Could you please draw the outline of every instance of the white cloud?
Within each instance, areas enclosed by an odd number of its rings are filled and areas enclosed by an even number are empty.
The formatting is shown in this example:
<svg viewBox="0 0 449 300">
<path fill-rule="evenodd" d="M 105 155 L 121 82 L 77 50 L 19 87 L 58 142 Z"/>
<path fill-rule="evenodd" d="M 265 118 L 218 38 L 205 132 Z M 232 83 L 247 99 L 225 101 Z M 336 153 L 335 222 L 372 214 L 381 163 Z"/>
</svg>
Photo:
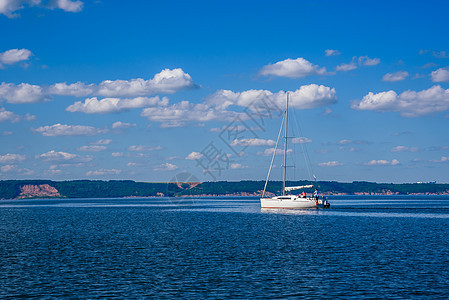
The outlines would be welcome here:
<svg viewBox="0 0 449 300">
<path fill-rule="evenodd" d="M 392 166 L 400 164 L 400 162 L 396 159 L 391 160 L 393 161 L 383 160 L 372 160 L 366 163 L 363 164 L 365 165 L 374 166 L 379 165 L 384 166 L 388 165 Z"/>
<path fill-rule="evenodd" d="M 148 80 L 140 79 L 142 78 L 127 80 L 107 80 L 100 83 L 96 92 L 97 95 L 108 97 L 126 97 L 141 96 L 160 93 L 173 93 L 183 89 L 195 88 L 195 85 L 190 75 L 184 72 L 180 67 L 176 69 L 164 69 L 153 77 L 153 79 Z"/>
<path fill-rule="evenodd" d="M 298 58 L 296 59 L 288 59 L 264 66 L 260 71 L 259 74 L 266 76 L 270 75 L 275 76 L 293 78 L 300 78 L 312 75 L 326 75 L 326 68 L 320 68 L 319 66 L 315 65 L 303 58 Z"/>
<path fill-rule="evenodd" d="M 262 139 L 258 138 L 252 138 L 248 139 L 244 139 L 238 140 L 240 139 L 235 139 L 231 142 L 231 146 L 273 146 L 277 143 L 274 141 L 269 139 L 269 140 Z"/>
<path fill-rule="evenodd" d="M 249 167 L 247 166 L 243 166 L 242 164 L 236 163 L 234 163 L 230 165 L 230 169 L 245 169 Z"/>
<path fill-rule="evenodd" d="M 0 167 L 0 172 L 5 173 L 14 173 L 22 175 L 33 175 L 34 173 L 34 171 L 29 169 L 24 168 L 20 168 L 16 165 L 6 165 Z"/>
<path fill-rule="evenodd" d="M 14 123 L 23 120 L 31 121 L 35 119 L 36 117 L 32 115 L 26 114 L 25 116 L 21 116 L 14 113 L 10 111 L 8 111 L 4 108 L 0 108 L 0 123 L 2 122 L 9 121 Z"/>
<path fill-rule="evenodd" d="M 86 172 L 86 176 L 94 176 L 111 175 L 117 175 L 121 173 L 123 171 L 116 169 L 101 169 L 94 171 L 90 171 Z"/>
<path fill-rule="evenodd" d="M 328 161 L 330 162 L 325 162 L 317 164 L 321 167 L 333 167 L 340 166 L 344 165 L 344 164 L 337 161 Z"/>
<path fill-rule="evenodd" d="M 28 60 L 32 55 L 31 51 L 27 49 L 11 49 L 4 52 L 0 53 L 0 69 L 2 65 L 2 64 L 9 65 L 19 62 Z M 1 11 L 1 3 L 0 5 L 0 13 Z"/>
<path fill-rule="evenodd" d="M 178 169 L 178 166 L 175 165 L 170 163 L 164 163 L 154 168 L 155 171 L 170 171 Z"/>
<path fill-rule="evenodd" d="M 125 129 L 129 128 L 134 127 L 137 125 L 133 123 L 128 123 L 119 121 L 112 123 L 112 128 L 115 129 Z"/>
<path fill-rule="evenodd" d="M 275 148 L 273 147 L 274 148 L 269 148 L 267 149 L 263 152 L 259 152 L 257 153 L 258 155 L 269 156 L 273 155 Z M 284 150 L 282 149 L 277 149 L 276 151 L 276 155 L 282 155 L 284 154 Z M 292 149 L 287 149 L 287 153 L 291 153 L 292 151 Z"/>
<path fill-rule="evenodd" d="M 439 58 L 449 58 L 449 53 L 448 53 L 445 51 L 433 51 L 432 54 L 434 57 Z"/>
<path fill-rule="evenodd" d="M 358 58 L 358 61 L 359 65 L 364 66 L 372 66 L 376 65 L 380 63 L 380 59 L 378 58 L 374 58 L 372 59 L 367 56 L 362 56 Z"/>
<path fill-rule="evenodd" d="M 92 145 L 108 145 L 113 141 L 110 139 L 100 139 L 100 140 L 93 142 L 89 143 Z"/>
<path fill-rule="evenodd" d="M 250 90 L 242 92 L 234 92 L 227 90 L 220 90 L 207 97 L 206 103 L 216 106 L 219 109 L 225 109 L 232 105 L 255 108 L 260 107 L 260 105 L 269 105 L 275 108 L 283 109 L 285 107 L 286 95 L 286 91 L 280 91 L 274 94 L 267 90 Z M 298 89 L 289 93 L 289 106 L 299 109 L 307 109 L 325 106 L 336 103 L 337 98 L 335 89 L 321 85 L 312 84 L 308 85 L 303 85 Z"/>
<path fill-rule="evenodd" d="M 184 126 L 189 122 L 205 122 L 215 120 L 222 120 L 220 121 L 230 120 L 238 114 L 231 111 L 219 110 L 207 104 L 194 104 L 187 101 L 183 101 L 166 107 L 152 107 L 146 108 L 142 111 L 141 116 L 147 117 L 148 120 L 162 123 L 160 127 L 180 127 Z"/>
<path fill-rule="evenodd" d="M 409 75 L 409 73 L 405 71 L 397 71 L 399 72 L 392 73 L 388 73 L 383 76 L 382 81 L 393 82 L 401 81 L 406 79 Z"/>
<path fill-rule="evenodd" d="M 7 83 L 3 82 L 0 86 L 0 99 L 4 99 L 10 103 L 32 103 L 45 101 L 50 99 L 49 98 L 44 91 L 40 86 L 24 83 L 18 84 L 20 85 L 15 85 L 11 83 Z"/>
<path fill-rule="evenodd" d="M 158 96 L 150 98 L 146 97 L 138 97 L 130 99 L 110 98 L 106 98 L 99 100 L 95 97 L 85 99 L 85 102 L 78 101 L 71 105 L 66 108 L 66 111 L 73 112 L 81 112 L 89 114 L 93 114 L 95 113 L 99 114 L 112 113 L 128 110 L 134 108 L 139 108 L 151 106 L 168 106 L 168 100 L 165 96 L 161 100 Z"/>
<path fill-rule="evenodd" d="M 397 146 L 391 149 L 391 152 L 417 152 L 419 149 L 416 147 Z"/>
<path fill-rule="evenodd" d="M 269 109 L 273 112 L 280 112 L 285 105 L 286 96 L 286 92 L 282 91 L 274 94 L 266 90 L 251 90 L 240 92 L 235 92 L 228 90 L 220 90 L 207 97 L 205 102 L 196 104 L 186 101 L 179 102 L 169 106 L 162 106 L 145 108 L 140 115 L 146 117 L 151 121 L 160 122 L 162 127 L 179 127 L 184 126 L 190 122 L 206 122 L 215 120 L 222 121 L 230 121 L 239 116 L 243 119 L 247 119 L 248 115 L 227 109 L 233 105 L 243 107 L 248 107 L 252 110 L 260 112 Z M 297 90 L 290 93 L 290 106 L 299 109 L 306 109 L 326 106 L 335 103 L 337 98 L 335 89 L 321 85 L 311 84 L 302 86 Z"/>
<path fill-rule="evenodd" d="M 367 141 L 359 140 L 354 140 L 344 139 L 339 141 L 336 143 L 340 145 L 355 144 L 364 144 L 368 143 Z"/>
<path fill-rule="evenodd" d="M 0 164 L 12 164 L 19 163 L 25 160 L 26 158 L 26 156 L 24 155 L 7 153 L 8 154 L 3 155 L 0 155 Z"/>
<path fill-rule="evenodd" d="M 430 162 L 439 163 L 444 163 L 449 162 L 449 157 L 444 156 L 440 156 L 442 157 L 438 160 L 430 160 Z"/>
<path fill-rule="evenodd" d="M 193 152 L 189 154 L 185 159 L 190 160 L 197 160 L 202 158 L 203 156 L 203 154 L 198 152 Z"/>
<path fill-rule="evenodd" d="M 59 152 L 52 150 L 51 151 L 38 155 L 36 155 L 35 159 L 40 159 L 44 161 L 69 161 L 86 162 L 90 161 L 94 158 L 91 156 L 82 156 L 65 152 L 59 151 Z"/>
<path fill-rule="evenodd" d="M 151 147 L 152 146 L 140 145 L 131 145 L 133 146 L 129 146 L 128 149 L 130 151 L 140 151 L 140 152 L 144 151 L 148 151 L 161 150 L 162 148 L 161 146 Z"/>
<path fill-rule="evenodd" d="M 50 126 L 43 126 L 33 130 L 40 133 L 44 136 L 90 136 L 100 134 L 107 132 L 107 130 L 105 129 L 96 128 L 91 126 L 77 125 L 66 125 L 58 123 Z"/>
<path fill-rule="evenodd" d="M 449 82 L 449 67 L 444 67 L 446 68 L 441 68 L 436 70 L 436 71 L 431 72 L 431 77 L 433 82 Z"/>
<path fill-rule="evenodd" d="M 114 157 L 123 157 L 124 155 L 124 153 L 120 152 L 113 152 L 111 155 Z"/>
<path fill-rule="evenodd" d="M 0 14 L 3 14 L 10 18 L 14 18 L 20 16 L 14 12 L 25 8 L 25 6 L 38 6 L 50 9 L 54 9 L 56 8 L 61 9 L 67 12 L 78 12 L 82 10 L 83 6 L 83 2 L 78 0 L 76 1 L 64 0 L 60 0 L 52 1 L 48 4 L 41 0 L 0 0 Z"/>
<path fill-rule="evenodd" d="M 355 55 L 350 63 L 343 63 L 336 67 L 336 71 L 350 71 L 355 69 L 359 66 L 372 66 L 376 65 L 380 63 L 380 59 L 376 58 L 372 59 L 367 56 L 362 56 L 358 58 Z"/>
<path fill-rule="evenodd" d="M 328 49 L 326 50 L 325 51 L 325 56 L 336 56 L 341 54 L 338 50 Z"/>
<path fill-rule="evenodd" d="M 356 63 L 353 61 L 349 63 L 343 63 L 336 67 L 336 71 L 348 71 L 356 69 L 357 67 Z"/>
<path fill-rule="evenodd" d="M 358 110 L 368 110 L 384 112 L 393 111 L 400 112 L 403 117 L 417 117 L 443 111 L 449 110 L 449 89 L 445 90 L 438 85 L 436 85 L 426 90 L 423 90 L 418 92 L 409 90 L 398 95 L 397 93 L 392 90 L 375 94 L 371 92 L 364 96 L 361 101 L 352 103 L 351 108 Z"/>
<path fill-rule="evenodd" d="M 185 73 L 181 68 L 172 70 L 166 68 L 149 80 L 145 80 L 140 78 L 128 80 L 107 80 L 102 82 L 98 85 L 78 82 L 72 84 L 62 83 L 56 83 L 47 88 L 26 83 L 22 83 L 18 85 L 3 82 L 0 86 L 0 99 L 5 99 L 10 103 L 32 103 L 50 100 L 51 95 L 61 95 L 74 96 L 78 97 L 91 95 L 109 97 L 98 101 L 96 97 L 86 99 L 84 103 L 79 101 L 68 107 L 67 111 L 78 111 L 88 113 L 105 113 L 121 111 L 127 109 L 144 107 L 150 105 L 168 105 L 168 100 L 164 97 L 160 102 L 158 97 L 151 98 L 139 97 L 152 94 L 163 93 L 174 93 L 180 90 L 196 87 L 189 74 Z M 119 97 L 136 97 L 128 99 L 119 99 Z"/>
<path fill-rule="evenodd" d="M 82 146 L 78 148 L 78 151 L 93 152 L 98 152 L 103 151 L 107 149 L 107 147 L 98 145 L 91 145 L 87 146 Z"/>
<path fill-rule="evenodd" d="M 49 92 L 50 94 L 61 95 L 72 96 L 81 97 L 89 95 L 95 92 L 95 86 L 96 85 L 92 84 L 87 85 L 81 82 L 77 82 L 72 84 L 68 84 L 64 82 L 65 83 L 57 83 L 49 87 Z"/>
<path fill-rule="evenodd" d="M 296 137 L 298 138 L 293 138 L 292 141 L 293 144 L 299 144 L 308 143 L 312 142 L 312 140 L 308 138 L 304 137 Z"/>
<path fill-rule="evenodd" d="M 84 5 L 82 1 L 78 1 L 62 0 L 57 0 L 56 4 L 57 8 L 59 8 L 67 12 L 79 12 L 83 9 L 83 5 Z"/>
</svg>

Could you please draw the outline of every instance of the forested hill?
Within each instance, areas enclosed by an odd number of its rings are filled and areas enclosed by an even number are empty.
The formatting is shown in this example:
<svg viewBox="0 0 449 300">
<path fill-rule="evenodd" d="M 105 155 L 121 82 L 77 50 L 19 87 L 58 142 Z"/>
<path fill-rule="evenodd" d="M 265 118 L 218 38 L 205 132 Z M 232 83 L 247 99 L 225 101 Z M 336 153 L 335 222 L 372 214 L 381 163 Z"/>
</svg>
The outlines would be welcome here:
<svg viewBox="0 0 449 300">
<path fill-rule="evenodd" d="M 2 180 L 0 184 L 0 199 L 50 198 L 95 198 L 128 197 L 175 196 L 190 196 L 229 195 L 256 196 L 260 195 L 264 185 L 264 181 L 248 181 L 230 182 L 226 181 L 195 183 L 149 183 L 126 180 L 97 181 L 87 180 L 63 181 L 38 180 Z M 380 183 L 357 181 L 350 183 L 344 183 L 329 181 L 312 182 L 308 181 L 294 181 L 287 184 L 289 186 L 313 184 L 321 194 L 333 195 L 344 194 L 352 195 L 365 194 L 397 194 L 401 195 L 412 194 L 449 194 L 449 184 L 424 183 L 404 184 Z M 269 182 L 267 189 L 268 193 L 278 193 L 281 189 L 281 181 Z M 311 193 L 312 189 L 305 191 Z"/>
</svg>

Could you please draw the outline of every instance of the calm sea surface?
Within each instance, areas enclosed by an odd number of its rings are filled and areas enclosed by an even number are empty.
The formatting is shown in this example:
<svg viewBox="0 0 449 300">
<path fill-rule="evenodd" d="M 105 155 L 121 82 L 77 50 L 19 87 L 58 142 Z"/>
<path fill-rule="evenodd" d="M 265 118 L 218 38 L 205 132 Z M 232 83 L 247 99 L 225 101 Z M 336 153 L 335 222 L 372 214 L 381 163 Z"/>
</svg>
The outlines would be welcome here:
<svg viewBox="0 0 449 300">
<path fill-rule="evenodd" d="M 159 198 L 26 200 L 0 201 L 0 297 L 24 298 L 29 297 L 52 298 L 98 298 L 102 297 L 175 299 L 222 298 L 240 299 L 257 298 L 265 299 L 328 298 L 449 299 L 449 196 L 397 196 L 359 197 L 341 196 L 329 198 L 333 206 L 327 210 L 305 210 L 291 211 L 261 210 L 258 199 L 241 197 L 180 199 Z"/>
</svg>

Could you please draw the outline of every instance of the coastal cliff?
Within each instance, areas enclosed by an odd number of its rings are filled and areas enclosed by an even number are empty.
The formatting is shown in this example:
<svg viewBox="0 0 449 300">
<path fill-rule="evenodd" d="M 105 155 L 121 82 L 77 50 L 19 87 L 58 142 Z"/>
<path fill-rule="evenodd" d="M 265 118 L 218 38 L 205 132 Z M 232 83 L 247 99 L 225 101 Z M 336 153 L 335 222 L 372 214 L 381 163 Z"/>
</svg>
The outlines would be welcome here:
<svg viewBox="0 0 449 300">
<path fill-rule="evenodd" d="M 61 197 L 61 195 L 56 188 L 53 187 L 48 184 L 35 185 L 27 184 L 29 185 L 24 185 L 20 187 L 20 193 L 18 197 L 17 196 L 18 199 L 33 198 L 40 198 L 57 197 Z"/>
</svg>

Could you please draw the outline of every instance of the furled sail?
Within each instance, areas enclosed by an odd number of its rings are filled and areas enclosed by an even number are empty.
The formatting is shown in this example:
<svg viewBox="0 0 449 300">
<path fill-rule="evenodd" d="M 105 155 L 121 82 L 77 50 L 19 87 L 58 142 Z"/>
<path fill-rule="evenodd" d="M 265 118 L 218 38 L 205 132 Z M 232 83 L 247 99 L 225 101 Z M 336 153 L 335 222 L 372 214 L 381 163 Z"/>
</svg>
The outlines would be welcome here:
<svg viewBox="0 0 449 300">
<path fill-rule="evenodd" d="M 302 186 L 297 186 L 289 187 L 285 187 L 285 191 L 291 191 L 300 189 L 311 188 L 314 186 L 312 185 L 306 185 Z"/>
</svg>

